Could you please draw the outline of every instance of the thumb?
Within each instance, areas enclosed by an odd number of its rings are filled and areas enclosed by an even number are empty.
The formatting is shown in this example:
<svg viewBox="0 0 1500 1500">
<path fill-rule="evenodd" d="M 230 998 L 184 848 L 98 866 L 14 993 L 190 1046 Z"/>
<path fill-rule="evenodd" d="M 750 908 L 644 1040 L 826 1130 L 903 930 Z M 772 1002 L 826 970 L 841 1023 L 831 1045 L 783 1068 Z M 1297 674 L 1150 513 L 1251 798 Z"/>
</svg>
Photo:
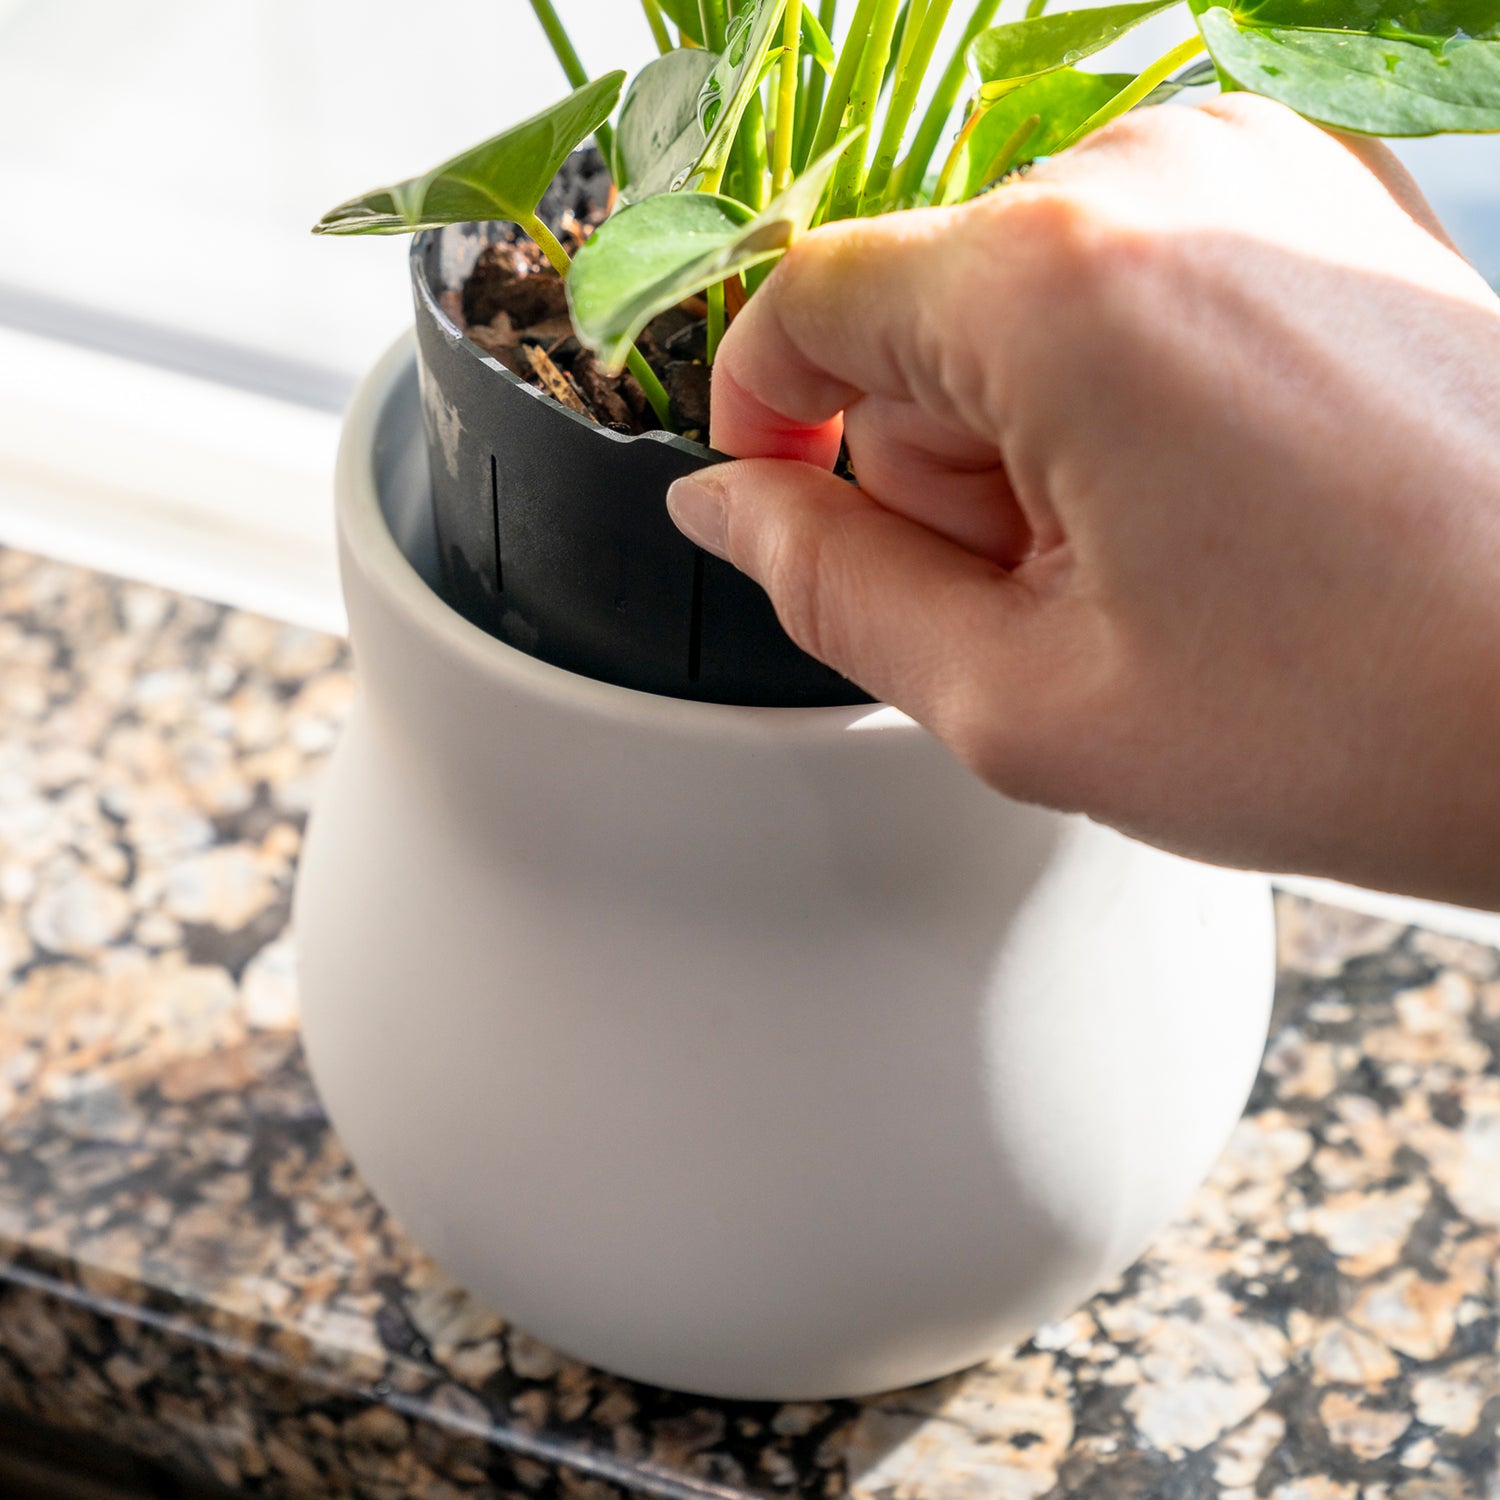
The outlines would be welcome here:
<svg viewBox="0 0 1500 1500">
<path fill-rule="evenodd" d="M 796 643 L 873 694 L 913 715 L 964 755 L 967 711 L 977 697 L 994 695 L 1014 673 L 1037 612 L 1037 598 L 999 566 L 872 500 L 867 493 L 811 464 L 781 459 L 752 459 L 720 464 L 673 483 L 666 499 L 672 518 L 684 535 L 754 578 L 769 594 L 784 628 Z"/>
</svg>

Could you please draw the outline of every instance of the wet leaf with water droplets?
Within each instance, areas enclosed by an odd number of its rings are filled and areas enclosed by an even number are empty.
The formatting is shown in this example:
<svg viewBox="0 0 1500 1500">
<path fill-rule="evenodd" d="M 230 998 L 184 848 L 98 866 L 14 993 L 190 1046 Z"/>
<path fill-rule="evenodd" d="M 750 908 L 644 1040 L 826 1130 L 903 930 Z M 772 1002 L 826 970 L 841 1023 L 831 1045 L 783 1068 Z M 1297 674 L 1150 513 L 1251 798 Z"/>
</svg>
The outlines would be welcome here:
<svg viewBox="0 0 1500 1500">
<path fill-rule="evenodd" d="M 618 70 L 597 79 L 537 115 L 452 158 L 423 175 L 368 192 L 328 211 L 313 229 L 322 234 L 407 233 L 448 224 L 492 220 L 523 221 L 533 213 L 564 160 L 607 119 L 618 99 L 626 74 Z"/>
<path fill-rule="evenodd" d="M 647 64 L 633 80 L 622 104 L 614 136 L 614 149 L 611 170 L 625 204 L 669 190 L 677 177 L 695 165 L 706 146 L 706 136 L 699 118 L 698 102 L 703 86 L 718 64 L 718 54 L 696 48 L 671 51 Z"/>
<path fill-rule="evenodd" d="M 1178 0 L 1144 0 L 1134 3 L 1047 14 L 990 28 L 976 36 L 968 51 L 971 68 L 982 84 L 981 95 L 987 100 L 996 99 L 1029 80 L 1072 65 L 1098 51 L 1150 17 L 1172 7 Z"/>
<path fill-rule="evenodd" d="M 1275 99 L 1322 124 L 1371 135 L 1408 136 L 1500 130 L 1500 18 L 1492 1 L 1456 0 L 1452 4 L 1339 5 L 1327 0 L 1281 0 L 1233 9 L 1193 0 L 1201 33 L 1226 84 Z M 1361 24 L 1330 25 L 1340 15 Z M 1412 29 L 1423 24 L 1445 28 L 1425 33 Z M 1475 29 L 1451 29 L 1462 18 Z"/>
</svg>

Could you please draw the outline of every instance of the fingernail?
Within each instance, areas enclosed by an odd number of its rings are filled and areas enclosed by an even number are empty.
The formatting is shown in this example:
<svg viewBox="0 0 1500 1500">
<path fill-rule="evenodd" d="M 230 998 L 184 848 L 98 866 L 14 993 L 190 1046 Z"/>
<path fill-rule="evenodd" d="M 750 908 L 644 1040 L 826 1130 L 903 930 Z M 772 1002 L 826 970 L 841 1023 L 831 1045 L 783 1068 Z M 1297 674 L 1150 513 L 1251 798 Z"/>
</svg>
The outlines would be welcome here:
<svg viewBox="0 0 1500 1500">
<path fill-rule="evenodd" d="M 679 479 L 668 488 L 666 499 L 670 516 L 680 531 L 692 541 L 705 550 L 727 560 L 725 508 L 726 493 L 722 484 L 704 473 Z"/>
</svg>

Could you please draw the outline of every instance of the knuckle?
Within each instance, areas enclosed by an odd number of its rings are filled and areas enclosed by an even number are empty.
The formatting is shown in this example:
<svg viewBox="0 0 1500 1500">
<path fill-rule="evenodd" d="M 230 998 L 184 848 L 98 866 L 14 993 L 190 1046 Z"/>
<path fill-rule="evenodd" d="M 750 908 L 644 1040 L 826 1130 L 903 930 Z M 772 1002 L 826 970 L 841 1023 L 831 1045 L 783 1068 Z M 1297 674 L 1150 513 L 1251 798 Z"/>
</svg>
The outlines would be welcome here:
<svg viewBox="0 0 1500 1500">
<path fill-rule="evenodd" d="M 1091 138 L 1099 146 L 1115 146 L 1127 149 L 1151 150 L 1171 145 L 1191 137 L 1202 128 L 1202 122 L 1193 110 L 1179 108 L 1147 107 L 1133 109 L 1116 118 Z"/>
<path fill-rule="evenodd" d="M 1195 150 L 1194 143 L 1216 128 L 1195 108 L 1160 105 L 1133 108 L 1092 132 L 1059 157 L 1043 162 L 1039 171 L 1064 177 L 1076 172 L 1089 178 L 1101 172 L 1116 174 L 1126 171 L 1149 177 L 1159 175 L 1165 166 L 1158 158 Z"/>
<path fill-rule="evenodd" d="M 995 773 L 1003 770 L 1004 749 L 997 742 L 995 720 L 987 705 L 981 711 L 973 687 L 963 683 L 951 684 L 948 691 L 938 696 L 930 716 L 929 727 L 959 760 L 987 782 L 996 785 Z"/>
<path fill-rule="evenodd" d="M 906 242 L 887 220 L 897 217 L 833 223 L 816 229 L 792 246 L 767 282 L 751 300 L 744 315 L 768 316 L 778 326 L 782 343 L 808 366 L 837 373 L 842 380 L 858 385 L 861 372 L 850 365 L 850 351 L 864 348 L 882 333 L 892 335 L 888 289 L 893 285 L 921 287 L 916 278 L 905 277 Z"/>
<path fill-rule="evenodd" d="M 1128 307 L 1132 296 L 1163 274 L 1171 257 L 1172 237 L 1156 232 L 1149 223 L 1125 217 L 1109 201 L 1097 201 L 1090 191 L 1073 194 L 1047 194 L 1032 205 L 1023 231 L 1031 237 L 1029 286 L 1039 305 L 1052 307 L 1071 324 L 1095 325 L 1118 309 L 1122 297 Z"/>
<path fill-rule="evenodd" d="M 1045 764 L 1034 749 L 1025 731 L 1007 723 L 1008 715 L 998 712 L 990 695 L 969 684 L 946 696 L 934 711 L 932 729 L 958 759 L 992 788 L 1015 800 L 1027 802 L 1047 802 L 1049 789 L 1044 774 Z"/>
<path fill-rule="evenodd" d="M 1274 100 L 1243 90 L 1234 90 L 1217 95 L 1192 111 L 1181 110 L 1176 113 L 1194 114 L 1198 119 L 1257 129 L 1274 128 L 1304 124 L 1290 109 Z"/>
<path fill-rule="evenodd" d="M 1087 319 L 1096 319 L 1158 282 L 1176 275 L 1191 246 L 1185 237 L 1172 231 L 1170 216 L 1162 214 L 1150 191 L 1122 190 L 1118 174 L 1111 171 L 1102 177 L 1092 168 L 1077 181 L 1039 184 L 1015 226 L 1026 242 L 1031 290 L 1050 305 Z M 1128 139 L 1161 140 L 1182 130 L 1194 133 L 1197 127 L 1175 123 L 1127 123 Z M 1142 114 L 1190 116 L 1193 111 L 1157 109 Z"/>
<path fill-rule="evenodd" d="M 1109 739 L 1109 726 L 1118 716 L 1113 683 L 1117 670 L 1096 632 L 1073 619 L 1039 616 L 1031 629 L 1014 615 L 991 649 L 968 650 L 950 659 L 948 675 L 935 695 L 928 725 L 963 763 L 995 790 L 1014 800 L 1066 811 L 1080 810 L 1095 748 Z"/>
<path fill-rule="evenodd" d="M 1010 800 L 1064 812 L 1076 812 L 1084 810 L 1075 752 L 1038 724 L 998 711 L 992 702 L 988 714 L 961 719 L 948 742 L 955 754 L 986 784 Z"/>
<path fill-rule="evenodd" d="M 804 310 L 819 311 L 825 306 L 827 287 L 843 278 L 847 268 L 863 253 L 867 227 L 859 221 L 840 221 L 821 226 L 798 239 L 785 253 L 759 295 L 773 288 L 777 299 L 792 317 Z"/>
<path fill-rule="evenodd" d="M 1065 290 L 1097 268 L 1102 252 L 1101 239 L 1106 228 L 1085 193 L 1070 185 L 1043 183 L 1032 186 L 1021 184 L 1015 195 L 999 204 L 1011 265 L 1020 265 L 1037 293 L 1045 295 L 1055 290 Z M 990 246 L 981 247 L 981 254 L 989 255 Z"/>
<path fill-rule="evenodd" d="M 837 590 L 828 540 L 819 529 L 808 527 L 783 527 L 771 538 L 760 581 L 771 599 L 784 630 L 800 648 L 822 661 L 830 661 L 830 651 L 836 650 L 833 621 L 837 608 Z M 846 663 L 830 662 L 837 667 Z"/>
</svg>

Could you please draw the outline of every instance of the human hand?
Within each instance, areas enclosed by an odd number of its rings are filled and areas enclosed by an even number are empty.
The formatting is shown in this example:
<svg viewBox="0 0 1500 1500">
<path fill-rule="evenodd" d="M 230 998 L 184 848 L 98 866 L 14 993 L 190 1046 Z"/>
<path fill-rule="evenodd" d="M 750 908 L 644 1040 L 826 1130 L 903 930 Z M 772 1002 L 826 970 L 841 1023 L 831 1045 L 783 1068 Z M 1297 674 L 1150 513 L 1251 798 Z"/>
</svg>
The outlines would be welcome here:
<svg viewBox="0 0 1500 1500">
<path fill-rule="evenodd" d="M 1401 167 L 1376 143 L 1335 138 L 1261 98 L 1232 94 L 1201 108 L 1139 110 L 1024 178 L 966 206 L 830 225 L 796 245 L 729 330 L 714 372 L 713 443 L 744 458 L 674 487 L 669 503 L 683 530 L 760 581 L 795 640 L 931 729 L 992 785 L 1011 795 L 1085 813 L 1169 848 L 1227 863 L 1311 872 L 1475 903 L 1500 903 L 1500 302 L 1450 245 Z M 827 472 L 846 434 L 859 489 Z"/>
</svg>

